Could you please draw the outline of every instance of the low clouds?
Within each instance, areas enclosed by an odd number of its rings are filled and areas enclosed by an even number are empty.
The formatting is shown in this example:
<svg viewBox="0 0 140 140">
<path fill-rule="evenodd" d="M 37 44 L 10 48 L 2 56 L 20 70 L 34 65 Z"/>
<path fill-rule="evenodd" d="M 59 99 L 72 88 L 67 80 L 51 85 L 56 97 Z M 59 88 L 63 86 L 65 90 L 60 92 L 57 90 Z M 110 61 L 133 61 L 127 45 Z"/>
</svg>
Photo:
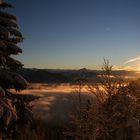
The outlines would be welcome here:
<svg viewBox="0 0 140 140">
<path fill-rule="evenodd" d="M 123 70 L 132 71 L 136 70 L 136 68 L 131 66 L 120 66 L 114 65 L 113 68 L 113 70 Z"/>
<path fill-rule="evenodd" d="M 140 56 L 138 56 L 138 57 L 130 59 L 124 63 L 126 64 L 140 60 Z"/>
</svg>

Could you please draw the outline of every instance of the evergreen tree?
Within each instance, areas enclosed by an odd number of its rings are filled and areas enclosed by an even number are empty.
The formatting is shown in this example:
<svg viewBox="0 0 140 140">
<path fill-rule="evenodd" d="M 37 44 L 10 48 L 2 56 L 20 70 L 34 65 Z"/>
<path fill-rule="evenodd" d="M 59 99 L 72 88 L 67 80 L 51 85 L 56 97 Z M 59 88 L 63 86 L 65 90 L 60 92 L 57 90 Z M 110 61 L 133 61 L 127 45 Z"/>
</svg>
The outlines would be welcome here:
<svg viewBox="0 0 140 140">
<path fill-rule="evenodd" d="M 13 15 L 9 13 L 5 12 L 5 9 L 14 7 L 12 5 L 8 3 L 3 0 L 0 0 L 0 135 L 1 139 L 8 139 L 8 137 L 14 139 L 15 134 L 17 133 L 17 129 L 22 125 L 20 124 L 25 124 L 25 122 L 29 122 L 30 119 L 31 121 L 31 111 L 24 96 L 17 94 L 12 93 L 10 89 L 15 89 L 16 92 L 27 88 L 28 84 L 28 82 L 20 75 L 16 73 L 16 69 L 22 68 L 23 64 L 19 61 L 11 57 L 14 55 L 19 55 L 17 54 L 22 53 L 22 49 L 16 45 L 21 42 L 22 42 L 23 38 L 22 34 L 18 29 L 17 18 Z"/>
</svg>

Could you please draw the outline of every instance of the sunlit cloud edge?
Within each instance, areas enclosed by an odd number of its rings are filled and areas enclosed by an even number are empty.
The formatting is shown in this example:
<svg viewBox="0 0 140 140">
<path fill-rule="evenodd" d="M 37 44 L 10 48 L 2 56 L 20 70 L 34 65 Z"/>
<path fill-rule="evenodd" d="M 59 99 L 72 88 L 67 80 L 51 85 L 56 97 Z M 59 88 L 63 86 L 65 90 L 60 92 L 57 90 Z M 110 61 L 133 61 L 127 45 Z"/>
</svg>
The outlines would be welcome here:
<svg viewBox="0 0 140 140">
<path fill-rule="evenodd" d="M 130 59 L 123 64 L 126 64 L 140 60 L 140 56 Z"/>
</svg>

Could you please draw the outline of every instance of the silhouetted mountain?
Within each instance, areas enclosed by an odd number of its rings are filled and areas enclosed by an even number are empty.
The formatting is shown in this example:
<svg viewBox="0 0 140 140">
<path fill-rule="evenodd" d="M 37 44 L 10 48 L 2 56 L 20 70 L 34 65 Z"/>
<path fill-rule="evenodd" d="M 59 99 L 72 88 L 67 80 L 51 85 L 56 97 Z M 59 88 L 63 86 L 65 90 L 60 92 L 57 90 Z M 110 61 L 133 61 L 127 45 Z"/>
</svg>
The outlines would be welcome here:
<svg viewBox="0 0 140 140">
<path fill-rule="evenodd" d="M 18 70 L 18 74 L 19 73 L 29 81 L 29 82 L 34 83 L 72 83 L 76 81 L 76 80 L 80 78 L 84 79 L 88 81 L 94 82 L 98 82 L 100 78 L 99 79 L 99 75 L 105 74 L 104 71 L 98 70 L 91 70 L 84 68 L 77 70 L 68 70 L 46 69 L 37 69 L 26 68 Z M 131 71 L 126 71 L 122 70 L 120 71 L 112 71 L 112 74 L 118 76 L 135 76 L 136 74 L 135 72 Z"/>
<path fill-rule="evenodd" d="M 54 73 L 47 71 L 49 70 L 34 69 L 22 69 L 18 71 L 18 72 L 30 82 L 35 83 L 54 83 L 61 82 L 59 83 L 63 82 L 61 83 L 65 82 L 64 83 L 69 81 L 71 79 L 69 79 L 64 75 L 60 73 Z"/>
</svg>

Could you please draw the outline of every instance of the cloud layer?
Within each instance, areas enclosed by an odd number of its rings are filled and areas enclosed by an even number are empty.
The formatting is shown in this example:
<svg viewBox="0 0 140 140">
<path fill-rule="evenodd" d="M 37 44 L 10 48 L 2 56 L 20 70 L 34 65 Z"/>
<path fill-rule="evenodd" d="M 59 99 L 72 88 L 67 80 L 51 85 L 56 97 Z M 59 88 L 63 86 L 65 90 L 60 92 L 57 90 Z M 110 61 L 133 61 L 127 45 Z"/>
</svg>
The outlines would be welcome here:
<svg viewBox="0 0 140 140">
<path fill-rule="evenodd" d="M 125 64 L 133 62 L 140 60 L 140 56 L 138 56 L 138 57 L 130 59 L 129 60 L 125 62 Z"/>
<path fill-rule="evenodd" d="M 136 67 L 128 66 L 120 66 L 114 65 L 113 68 L 113 70 L 123 70 L 132 71 L 137 70 Z"/>
</svg>

